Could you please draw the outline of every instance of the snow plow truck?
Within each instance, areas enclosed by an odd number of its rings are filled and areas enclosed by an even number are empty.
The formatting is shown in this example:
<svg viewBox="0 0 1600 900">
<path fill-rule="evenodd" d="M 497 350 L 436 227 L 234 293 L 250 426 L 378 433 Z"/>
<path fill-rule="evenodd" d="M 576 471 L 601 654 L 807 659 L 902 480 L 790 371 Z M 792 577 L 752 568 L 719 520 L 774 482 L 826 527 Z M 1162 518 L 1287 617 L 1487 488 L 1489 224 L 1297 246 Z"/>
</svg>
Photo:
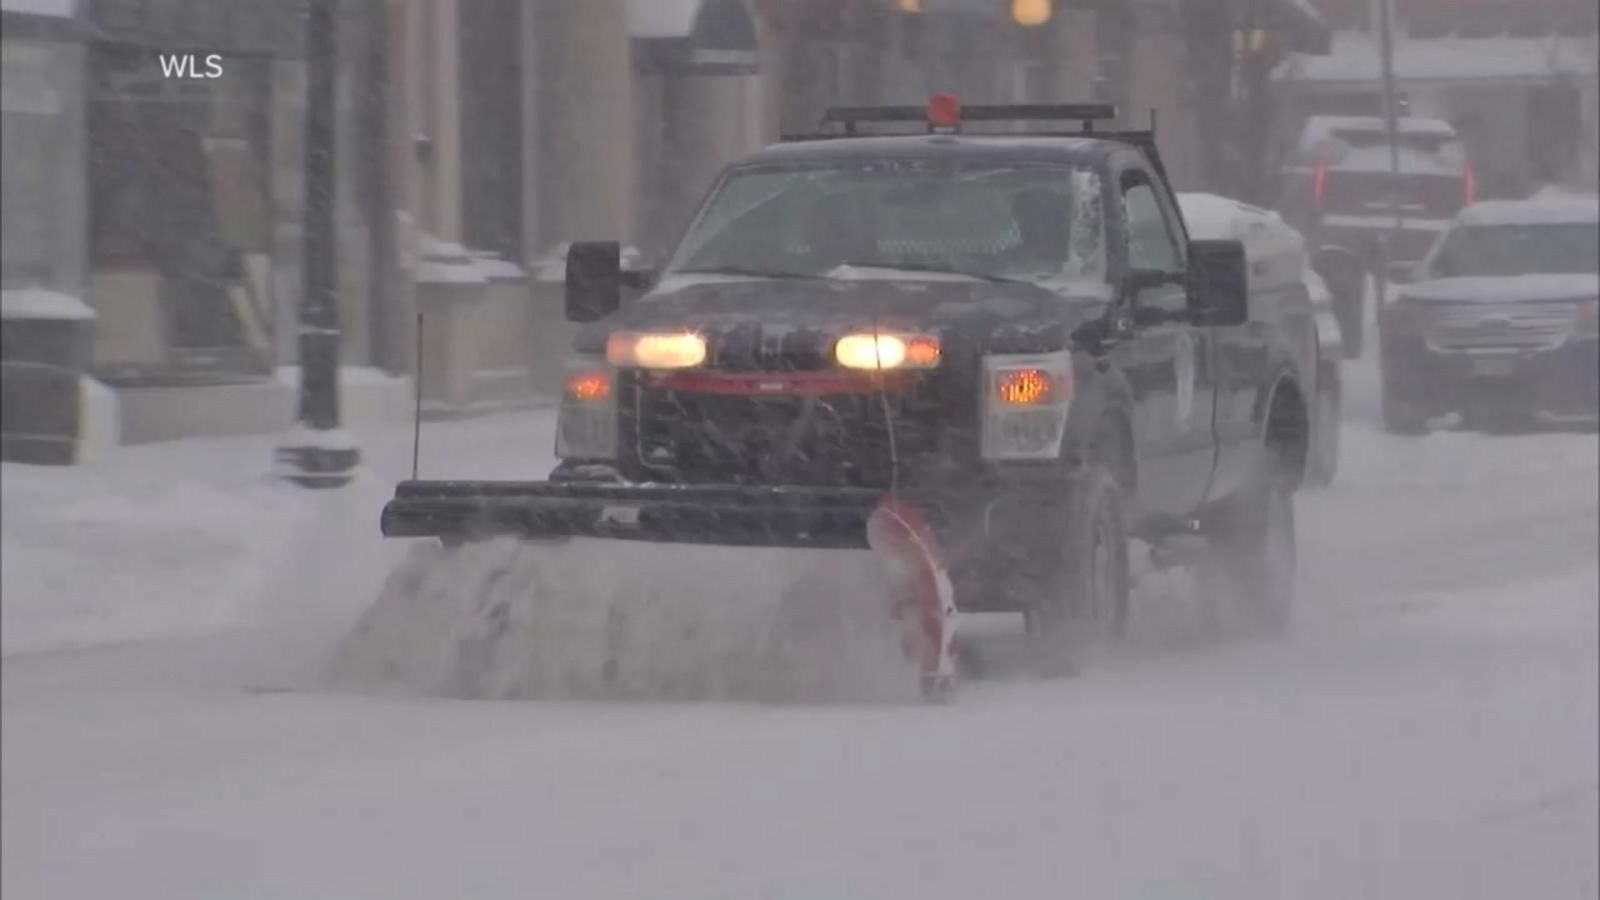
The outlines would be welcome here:
<svg viewBox="0 0 1600 900">
<path fill-rule="evenodd" d="M 889 595 L 881 600 L 903 634 L 900 645 L 928 697 L 948 697 L 958 678 L 957 615 L 974 612 L 1021 612 L 1031 654 L 1041 671 L 1069 673 L 1127 626 L 1135 549 L 1155 567 L 1198 566 L 1260 626 L 1282 628 L 1290 613 L 1294 563 L 1293 496 L 1306 468 L 1309 409 L 1290 345 L 1269 321 L 1251 318 L 1246 254 L 1238 240 L 1190 240 L 1151 132 L 1103 128 L 1117 113 L 1106 105 L 971 106 L 940 95 L 924 106 L 829 109 L 817 134 L 792 136 L 727 167 L 712 187 L 671 256 L 656 272 L 623 272 L 618 242 L 576 242 L 567 254 L 565 316 L 581 325 L 566 370 L 555 445 L 559 464 L 544 482 L 406 480 L 381 513 L 385 537 L 441 539 L 448 547 L 508 535 L 535 541 L 567 538 L 870 551 L 883 561 Z"/>
</svg>

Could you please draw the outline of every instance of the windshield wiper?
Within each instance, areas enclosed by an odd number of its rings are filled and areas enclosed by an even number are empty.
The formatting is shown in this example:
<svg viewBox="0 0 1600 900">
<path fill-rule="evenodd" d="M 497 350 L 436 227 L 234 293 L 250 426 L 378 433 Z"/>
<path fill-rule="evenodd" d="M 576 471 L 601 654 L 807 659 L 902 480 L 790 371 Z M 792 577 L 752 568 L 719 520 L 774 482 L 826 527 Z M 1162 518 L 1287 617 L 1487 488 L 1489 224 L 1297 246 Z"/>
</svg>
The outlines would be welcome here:
<svg viewBox="0 0 1600 900">
<path fill-rule="evenodd" d="M 1034 282 L 1022 279 L 981 272 L 953 268 L 929 264 L 903 264 L 859 261 L 846 261 L 838 265 L 844 267 L 887 270 L 918 273 L 945 274 L 972 278 L 994 283 L 1022 284 L 1036 286 Z"/>
<path fill-rule="evenodd" d="M 741 276 L 777 279 L 819 279 L 824 276 L 814 273 L 779 270 L 771 270 L 749 267 L 726 266 L 722 267 L 688 268 L 676 270 L 670 274 L 703 274 Z"/>
</svg>

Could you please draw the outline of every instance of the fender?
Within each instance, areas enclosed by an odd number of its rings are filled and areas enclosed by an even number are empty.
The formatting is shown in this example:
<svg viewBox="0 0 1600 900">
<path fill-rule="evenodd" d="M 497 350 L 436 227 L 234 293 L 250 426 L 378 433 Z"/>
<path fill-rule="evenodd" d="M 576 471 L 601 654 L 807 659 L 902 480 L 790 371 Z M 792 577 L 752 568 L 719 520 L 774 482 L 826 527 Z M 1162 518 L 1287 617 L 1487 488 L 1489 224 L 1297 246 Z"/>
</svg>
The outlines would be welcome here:
<svg viewBox="0 0 1600 900">
<path fill-rule="evenodd" d="M 1080 386 L 1067 427 L 1067 437 L 1063 444 L 1069 466 L 1076 467 L 1084 464 L 1092 458 L 1104 438 L 1103 432 L 1108 419 L 1116 422 L 1121 432 L 1118 437 L 1126 448 L 1125 471 L 1118 471 L 1119 480 L 1126 479 L 1124 485 L 1131 490 L 1136 482 L 1138 463 L 1142 456 L 1133 425 L 1134 395 L 1124 373 L 1113 365 L 1102 365 L 1101 360 L 1078 351 L 1074 358 L 1082 356 L 1087 362 L 1073 366 Z"/>
<path fill-rule="evenodd" d="M 1276 373 L 1268 385 L 1259 391 L 1252 409 L 1252 422 L 1258 438 L 1265 439 L 1268 413 L 1278 393 L 1287 387 L 1297 392 L 1303 405 L 1311 402 L 1305 386 L 1299 379 L 1292 364 L 1280 363 L 1276 369 Z"/>
<path fill-rule="evenodd" d="M 1272 372 L 1272 376 L 1258 385 L 1252 405 L 1251 422 L 1258 434 L 1264 433 L 1267 412 L 1273 396 L 1280 384 L 1287 380 L 1295 385 L 1303 398 L 1310 396 L 1308 392 L 1314 385 L 1315 373 L 1305 372 L 1300 358 L 1283 328 L 1271 324 L 1265 327 L 1267 364 L 1266 370 Z M 1313 347 L 1313 357 L 1319 355 Z M 1315 359 L 1307 361 L 1314 366 Z"/>
</svg>

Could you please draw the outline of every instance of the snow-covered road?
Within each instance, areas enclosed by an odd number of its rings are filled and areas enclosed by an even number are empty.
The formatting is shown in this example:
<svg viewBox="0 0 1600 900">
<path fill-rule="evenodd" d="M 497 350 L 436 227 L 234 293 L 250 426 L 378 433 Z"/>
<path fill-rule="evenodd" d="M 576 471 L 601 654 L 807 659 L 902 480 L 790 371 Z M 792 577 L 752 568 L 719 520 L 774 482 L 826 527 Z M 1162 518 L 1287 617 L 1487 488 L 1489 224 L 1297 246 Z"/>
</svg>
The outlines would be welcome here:
<svg viewBox="0 0 1600 900">
<path fill-rule="evenodd" d="M 1593 435 L 1383 437 L 1372 423 L 1369 383 L 1356 373 L 1340 481 L 1300 501 L 1304 616 L 1285 642 L 1217 644 L 1185 640 L 1184 612 L 1144 605 L 1132 649 L 1084 679 L 1038 683 L 1001 672 L 946 707 L 794 707 L 476 703 L 331 695 L 314 689 L 331 647 L 361 608 L 394 550 L 371 536 L 387 482 L 409 463 L 404 434 L 372 435 L 365 446 L 378 473 L 346 493 L 309 499 L 256 481 L 269 441 L 126 450 L 113 465 L 81 474 L 4 471 L 6 638 L 3 693 L 3 894 L 10 900 L 69 898 L 574 898 L 882 900 L 905 897 L 1329 898 L 1596 898 L 1599 694 L 1596 439 Z M 539 415 L 430 428 L 432 474 L 540 475 L 550 423 Z M 142 516 L 168 524 L 137 539 L 117 530 Z M 257 539 L 249 539 L 249 510 L 273 512 Z M 75 649 L 120 635 L 161 640 Z M 986 629 L 997 648 L 1011 638 L 1005 622 Z M 201 611 L 216 630 L 179 629 Z M 207 561 L 183 557 L 183 546 L 208 547 Z M 185 595 L 159 607 L 168 584 Z"/>
</svg>

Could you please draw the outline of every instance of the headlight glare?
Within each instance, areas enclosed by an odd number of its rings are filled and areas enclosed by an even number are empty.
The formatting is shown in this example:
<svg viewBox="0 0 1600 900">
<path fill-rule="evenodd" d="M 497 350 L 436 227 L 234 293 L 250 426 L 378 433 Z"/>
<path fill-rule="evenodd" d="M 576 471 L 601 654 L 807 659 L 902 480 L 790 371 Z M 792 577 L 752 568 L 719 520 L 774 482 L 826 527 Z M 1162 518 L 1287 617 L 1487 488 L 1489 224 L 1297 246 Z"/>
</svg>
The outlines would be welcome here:
<svg viewBox="0 0 1600 900">
<path fill-rule="evenodd" d="M 940 344 L 938 338 L 932 335 L 867 332 L 844 335 L 836 342 L 834 356 L 839 365 L 845 368 L 864 370 L 893 369 L 924 369 L 936 367 L 940 360 Z"/>
<path fill-rule="evenodd" d="M 608 337 L 606 349 L 607 361 L 617 367 L 653 369 L 661 370 L 690 368 L 703 364 L 707 355 L 707 344 L 701 335 L 689 332 L 667 333 L 633 332 L 617 332 Z"/>
</svg>

